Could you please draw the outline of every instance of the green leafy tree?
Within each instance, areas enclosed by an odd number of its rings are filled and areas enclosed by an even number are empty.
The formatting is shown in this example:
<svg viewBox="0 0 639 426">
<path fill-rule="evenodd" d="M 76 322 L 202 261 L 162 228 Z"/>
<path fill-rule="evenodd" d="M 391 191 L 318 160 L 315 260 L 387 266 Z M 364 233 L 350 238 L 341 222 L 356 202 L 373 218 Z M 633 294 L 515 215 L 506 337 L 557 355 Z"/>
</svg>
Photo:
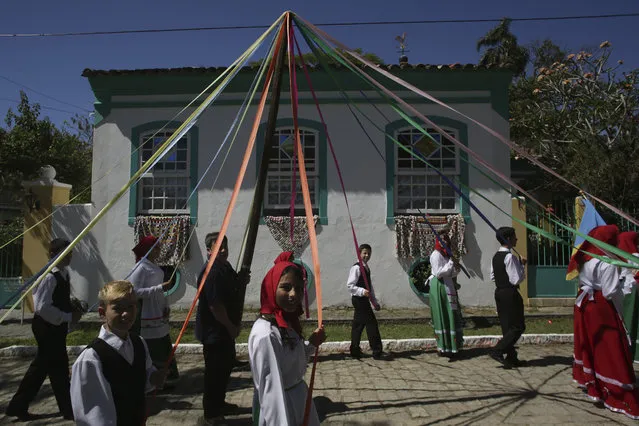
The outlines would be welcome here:
<svg viewBox="0 0 639 426">
<path fill-rule="evenodd" d="M 500 66 L 512 70 L 517 77 L 524 73 L 529 60 L 529 53 L 527 49 L 517 43 L 517 39 L 510 29 L 511 20 L 505 17 L 498 25 L 490 30 L 482 37 L 477 42 L 476 48 L 478 52 L 483 50 L 479 64 L 486 66 Z"/>
<path fill-rule="evenodd" d="M 46 165 L 52 165 L 57 171 L 56 180 L 73 185 L 72 196 L 91 185 L 92 146 L 91 141 L 91 127 L 86 117 L 75 116 L 60 130 L 47 118 L 41 118 L 40 108 L 39 104 L 31 104 L 26 94 L 20 92 L 21 101 L 16 111 L 9 110 L 5 119 L 6 128 L 0 128 L 0 189 L 17 195 L 18 200 L 22 192 L 21 181 L 37 178 L 40 168 Z M 86 191 L 74 202 L 86 202 L 90 200 L 90 192 Z"/>
<path fill-rule="evenodd" d="M 639 130 L 639 69 L 621 72 L 622 61 L 613 62 L 610 43 L 605 41 L 593 52 L 582 51 L 568 55 L 550 64 L 536 68 L 531 75 L 518 79 L 512 87 L 510 95 L 511 137 L 541 161 L 579 186 L 596 195 L 626 209 L 634 210 L 639 203 Z M 531 179 L 526 182 L 528 189 L 535 189 L 555 194 L 576 195 L 573 189 L 566 186 L 556 179 L 549 179 L 545 172 L 540 172 L 536 179 Z"/>
</svg>

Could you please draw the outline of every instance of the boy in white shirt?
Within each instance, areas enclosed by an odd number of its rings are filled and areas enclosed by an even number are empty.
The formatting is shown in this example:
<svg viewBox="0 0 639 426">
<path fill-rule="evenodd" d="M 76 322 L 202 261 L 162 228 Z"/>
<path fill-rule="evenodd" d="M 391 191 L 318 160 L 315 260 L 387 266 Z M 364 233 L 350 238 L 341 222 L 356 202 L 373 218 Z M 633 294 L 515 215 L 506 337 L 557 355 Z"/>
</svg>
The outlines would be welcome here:
<svg viewBox="0 0 639 426">
<path fill-rule="evenodd" d="M 81 353 L 72 368 L 71 389 L 71 398 L 76 424 L 94 426 L 107 425 L 144 424 L 146 415 L 145 391 L 163 385 L 165 372 L 160 372 L 153 366 L 146 344 L 142 338 L 129 332 L 135 320 L 137 312 L 137 300 L 132 284 L 127 281 L 115 281 L 105 284 L 99 294 L 100 303 L 98 311 L 104 322 L 98 337 Z"/>
</svg>

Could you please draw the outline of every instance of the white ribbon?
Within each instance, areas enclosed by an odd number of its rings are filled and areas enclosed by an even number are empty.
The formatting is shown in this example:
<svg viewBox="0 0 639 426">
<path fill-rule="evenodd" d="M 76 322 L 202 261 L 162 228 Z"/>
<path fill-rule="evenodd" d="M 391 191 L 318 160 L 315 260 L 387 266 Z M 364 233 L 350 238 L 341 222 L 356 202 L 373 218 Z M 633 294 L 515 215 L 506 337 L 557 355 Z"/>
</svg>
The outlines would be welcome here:
<svg viewBox="0 0 639 426">
<path fill-rule="evenodd" d="M 595 291 L 593 287 L 585 285 L 584 285 L 582 286 L 581 287 L 582 293 L 578 296 L 575 302 L 575 306 L 581 307 L 581 305 L 584 299 L 588 296 L 588 300 L 593 301 L 594 299 L 594 291 Z"/>
</svg>

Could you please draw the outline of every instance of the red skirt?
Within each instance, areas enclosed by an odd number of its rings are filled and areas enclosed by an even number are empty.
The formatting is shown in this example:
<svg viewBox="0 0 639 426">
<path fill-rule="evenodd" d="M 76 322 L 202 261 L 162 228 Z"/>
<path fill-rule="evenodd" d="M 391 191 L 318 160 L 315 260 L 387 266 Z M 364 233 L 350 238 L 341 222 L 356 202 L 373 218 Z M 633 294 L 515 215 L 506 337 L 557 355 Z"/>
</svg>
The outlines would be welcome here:
<svg viewBox="0 0 639 426">
<path fill-rule="evenodd" d="M 639 419 L 639 391 L 636 386 L 636 379 L 631 358 L 628 340 L 622 320 L 611 302 L 604 297 L 600 291 L 594 291 L 594 301 L 585 296 L 580 307 L 574 306 L 574 353 L 573 378 L 581 387 L 586 389 L 588 397 L 592 400 L 601 402 L 612 411 L 620 412 L 634 419 Z"/>
</svg>

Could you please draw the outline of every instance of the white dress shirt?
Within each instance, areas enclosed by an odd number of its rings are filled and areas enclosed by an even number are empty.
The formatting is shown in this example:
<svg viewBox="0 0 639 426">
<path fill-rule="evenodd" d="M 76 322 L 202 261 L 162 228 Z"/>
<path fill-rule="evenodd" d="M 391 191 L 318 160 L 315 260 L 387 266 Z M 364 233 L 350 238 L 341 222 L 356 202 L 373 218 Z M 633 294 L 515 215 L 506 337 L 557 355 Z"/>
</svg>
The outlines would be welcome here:
<svg viewBox="0 0 639 426">
<path fill-rule="evenodd" d="M 52 297 L 57 284 L 57 281 L 53 273 L 58 272 L 68 280 L 69 275 L 67 270 L 63 266 L 62 268 L 54 267 L 43 279 L 39 285 L 33 290 L 34 309 L 34 313 L 38 315 L 47 322 L 54 325 L 59 325 L 65 322 L 70 324 L 72 320 L 72 313 L 67 313 L 54 306 Z"/>
<path fill-rule="evenodd" d="M 526 277 L 525 272 L 525 267 L 521 263 L 518 257 L 514 256 L 511 252 L 509 248 L 505 247 L 500 247 L 498 252 L 509 252 L 505 257 L 504 262 L 509 280 L 510 284 L 514 286 L 518 286 Z M 494 281 L 494 273 L 492 263 L 491 264 L 491 268 L 490 277 L 491 281 Z"/>
<path fill-rule="evenodd" d="M 356 286 L 361 274 L 359 263 L 351 267 L 347 281 L 347 287 L 349 291 L 352 296 L 363 297 L 365 292 L 366 288 Z M 370 272 L 368 265 L 364 262 L 364 267 Z"/>
<path fill-rule="evenodd" d="M 71 394 L 72 406 L 76 425 L 98 426 L 117 425 L 117 417 L 111 388 L 102 371 L 102 362 L 93 348 L 87 348 L 79 356 L 73 365 L 71 379 Z M 122 339 L 102 326 L 98 337 L 118 352 L 129 364 L 133 365 L 134 355 L 134 349 L 131 339 Z M 150 375 L 156 370 L 151 361 L 146 344 L 142 338 L 146 359 L 147 385 L 146 392 L 153 389 L 149 382 Z"/>
<path fill-rule="evenodd" d="M 248 341 L 249 357 L 255 389 L 255 396 L 260 404 L 259 421 L 259 426 L 282 425 L 294 426 L 302 424 L 308 388 L 304 380 L 309 358 L 315 351 L 315 347 L 304 340 L 291 328 L 287 329 L 289 337 L 298 339 L 294 347 L 290 347 L 288 343 L 282 341 L 281 334 L 278 328 L 265 319 L 258 318 L 253 326 Z M 308 425 L 319 426 L 319 419 L 314 406 L 312 406 Z"/>
<path fill-rule="evenodd" d="M 141 336 L 147 339 L 154 339 L 161 338 L 169 334 L 170 329 L 168 319 L 164 317 L 165 310 L 168 306 L 166 299 L 163 293 L 162 283 L 164 282 L 164 271 L 158 266 L 146 259 L 142 259 L 138 263 L 129 277 L 129 281 L 133 284 L 136 296 L 142 299 L 142 310 L 139 314 L 141 318 L 141 328 L 140 332 Z"/>
</svg>

